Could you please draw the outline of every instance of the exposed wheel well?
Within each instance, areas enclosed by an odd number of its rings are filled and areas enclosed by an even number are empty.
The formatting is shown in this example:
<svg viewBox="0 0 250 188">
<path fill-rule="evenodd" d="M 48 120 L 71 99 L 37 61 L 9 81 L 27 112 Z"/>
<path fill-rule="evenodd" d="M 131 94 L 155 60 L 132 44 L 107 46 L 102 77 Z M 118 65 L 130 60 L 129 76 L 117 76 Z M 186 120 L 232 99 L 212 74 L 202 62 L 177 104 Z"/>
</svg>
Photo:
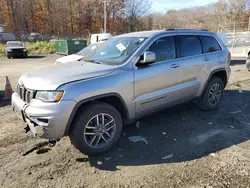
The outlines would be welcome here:
<svg viewBox="0 0 250 188">
<path fill-rule="evenodd" d="M 217 77 L 221 78 L 221 79 L 223 82 L 225 88 L 227 84 L 227 74 L 225 70 L 223 70 L 213 73 L 211 77 Z"/>
<path fill-rule="evenodd" d="M 78 106 L 77 107 L 76 111 L 72 112 L 71 116 L 74 116 L 70 118 L 72 119 L 70 120 L 69 120 L 65 133 L 65 135 L 67 135 L 69 130 L 70 130 L 70 126 L 71 128 L 73 123 L 74 125 L 74 121 L 76 118 L 80 113 L 82 109 L 87 107 L 88 105 L 92 105 L 93 103 L 104 102 L 109 104 L 113 106 L 117 109 L 120 114 L 122 118 L 123 124 L 127 124 L 126 123 L 128 120 L 128 112 L 127 108 L 122 100 L 117 96 L 107 96 L 103 97 L 95 99 L 85 102 L 82 103 Z"/>
</svg>

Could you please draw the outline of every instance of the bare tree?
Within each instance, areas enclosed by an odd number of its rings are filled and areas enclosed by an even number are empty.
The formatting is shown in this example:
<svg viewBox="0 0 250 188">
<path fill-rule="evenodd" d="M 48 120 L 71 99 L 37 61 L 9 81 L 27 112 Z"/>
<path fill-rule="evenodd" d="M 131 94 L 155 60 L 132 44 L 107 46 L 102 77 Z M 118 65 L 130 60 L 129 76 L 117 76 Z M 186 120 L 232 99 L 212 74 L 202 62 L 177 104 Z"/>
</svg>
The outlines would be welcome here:
<svg viewBox="0 0 250 188">
<path fill-rule="evenodd" d="M 148 0 L 125 0 L 126 8 L 125 6 L 126 11 L 126 15 L 128 19 L 129 29 L 131 32 L 134 31 L 138 30 L 137 25 L 139 21 L 139 18 L 145 15 L 149 10 L 151 6 L 151 2 Z"/>
<path fill-rule="evenodd" d="M 242 15 L 246 9 L 249 2 L 249 0 L 228 0 L 228 7 L 230 16 L 233 20 L 237 20 L 241 18 Z"/>
</svg>

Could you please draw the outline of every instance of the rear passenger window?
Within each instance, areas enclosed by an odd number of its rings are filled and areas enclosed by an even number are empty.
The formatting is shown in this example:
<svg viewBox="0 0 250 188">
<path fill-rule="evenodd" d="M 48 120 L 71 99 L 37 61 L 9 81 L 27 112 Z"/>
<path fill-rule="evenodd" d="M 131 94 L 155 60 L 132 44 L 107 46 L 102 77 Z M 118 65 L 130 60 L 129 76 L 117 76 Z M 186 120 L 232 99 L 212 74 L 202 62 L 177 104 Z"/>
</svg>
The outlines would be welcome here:
<svg viewBox="0 0 250 188">
<path fill-rule="evenodd" d="M 148 51 L 154 52 L 156 55 L 156 62 L 164 61 L 174 59 L 176 58 L 176 54 L 175 47 L 174 37 L 164 37 L 157 40 L 149 47 Z"/>
<path fill-rule="evenodd" d="M 201 41 L 202 43 L 203 49 L 203 53 L 209 53 L 217 51 L 220 51 L 221 49 L 221 48 L 217 41 L 214 37 L 210 36 L 200 36 Z"/>
<path fill-rule="evenodd" d="M 181 36 L 177 36 L 177 40 L 179 45 L 179 52 L 181 57 L 187 57 L 202 54 L 202 49 L 200 40 L 198 36 L 188 35 L 185 35 Z"/>
</svg>

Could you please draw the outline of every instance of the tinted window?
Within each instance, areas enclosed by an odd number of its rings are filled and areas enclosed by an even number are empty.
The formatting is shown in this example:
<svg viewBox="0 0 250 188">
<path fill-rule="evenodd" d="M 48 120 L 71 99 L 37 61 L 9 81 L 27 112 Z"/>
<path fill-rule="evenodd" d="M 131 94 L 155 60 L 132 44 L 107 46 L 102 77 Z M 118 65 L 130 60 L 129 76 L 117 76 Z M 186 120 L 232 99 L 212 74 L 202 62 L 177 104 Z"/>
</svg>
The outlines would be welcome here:
<svg viewBox="0 0 250 188">
<path fill-rule="evenodd" d="M 202 49 L 200 40 L 198 36 L 193 36 L 189 35 L 191 36 L 178 36 L 178 42 L 179 46 L 180 54 L 181 57 L 185 57 L 197 55 L 202 54 Z"/>
<path fill-rule="evenodd" d="M 208 53 L 218 51 L 222 50 L 221 49 L 221 48 L 217 41 L 214 37 L 210 36 L 200 36 L 201 41 L 202 43 L 203 49 L 203 53 Z"/>
<path fill-rule="evenodd" d="M 156 62 L 164 61 L 174 59 L 176 58 L 176 54 L 175 47 L 174 37 L 164 37 L 157 40 L 149 47 L 148 51 L 154 52 L 156 55 Z"/>
</svg>

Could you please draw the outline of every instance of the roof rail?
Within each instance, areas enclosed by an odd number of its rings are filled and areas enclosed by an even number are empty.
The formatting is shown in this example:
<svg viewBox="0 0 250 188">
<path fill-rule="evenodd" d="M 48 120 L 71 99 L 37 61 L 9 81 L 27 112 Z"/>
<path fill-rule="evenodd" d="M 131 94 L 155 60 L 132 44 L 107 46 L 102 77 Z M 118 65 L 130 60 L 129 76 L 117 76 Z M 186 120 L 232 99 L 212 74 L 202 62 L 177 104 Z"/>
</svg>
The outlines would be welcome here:
<svg viewBox="0 0 250 188">
<path fill-rule="evenodd" d="M 169 28 L 165 31 L 209 31 L 206 29 L 193 29 L 179 28 Z"/>
</svg>

